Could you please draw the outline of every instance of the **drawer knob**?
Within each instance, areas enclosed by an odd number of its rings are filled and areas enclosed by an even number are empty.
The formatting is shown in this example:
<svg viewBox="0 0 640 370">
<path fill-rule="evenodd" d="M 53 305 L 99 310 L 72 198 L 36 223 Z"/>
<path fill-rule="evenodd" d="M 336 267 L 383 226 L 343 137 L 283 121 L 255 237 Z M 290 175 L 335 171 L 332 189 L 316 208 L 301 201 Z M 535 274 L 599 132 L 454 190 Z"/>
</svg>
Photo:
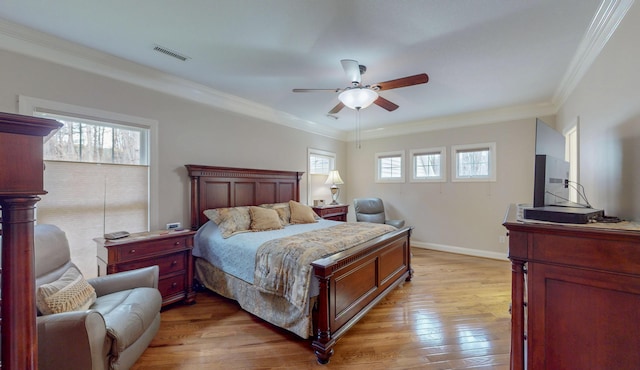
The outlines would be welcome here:
<svg viewBox="0 0 640 370">
<path fill-rule="evenodd" d="M 172 261 L 171 265 L 173 266 L 177 265 L 177 261 L 175 260 L 173 261 Z"/>
<path fill-rule="evenodd" d="M 177 285 L 178 284 L 174 282 L 173 284 L 172 282 L 172 288 L 175 288 Z"/>
<path fill-rule="evenodd" d="M 181 244 L 181 242 L 180 241 L 176 241 L 175 244 L 177 246 Z"/>
<path fill-rule="evenodd" d="M 135 249 L 131 249 L 130 252 L 132 254 L 136 252 L 136 250 Z"/>
</svg>

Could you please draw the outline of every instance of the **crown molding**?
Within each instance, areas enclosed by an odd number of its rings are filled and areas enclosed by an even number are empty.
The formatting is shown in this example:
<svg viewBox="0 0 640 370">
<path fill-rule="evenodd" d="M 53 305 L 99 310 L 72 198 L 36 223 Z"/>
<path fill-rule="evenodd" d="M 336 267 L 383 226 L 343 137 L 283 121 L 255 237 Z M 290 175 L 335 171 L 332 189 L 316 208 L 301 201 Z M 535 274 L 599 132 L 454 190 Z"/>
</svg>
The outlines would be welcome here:
<svg viewBox="0 0 640 370">
<path fill-rule="evenodd" d="M 549 102 L 545 103 L 526 105 L 514 106 L 447 116 L 395 125 L 391 127 L 366 130 L 361 131 L 361 140 L 368 140 L 396 136 L 408 135 L 425 132 L 448 129 L 489 124 L 552 115 L 556 114 L 557 110 L 557 106 Z M 348 141 L 355 141 L 355 133 L 350 133 Z"/>
<path fill-rule="evenodd" d="M 342 141 L 354 141 L 355 134 L 334 129 L 318 123 L 305 120 L 293 115 L 229 94 L 216 90 L 195 82 L 181 78 L 74 43 L 32 29 L 0 18 L 0 48 L 139 86 L 228 111 Z M 361 139 L 364 140 L 405 135 L 436 130 L 477 125 L 556 114 L 558 109 L 565 101 L 601 51 L 635 0 L 604 0 L 599 8 L 550 103 L 508 107 L 485 111 L 474 112 L 400 124 L 389 127 L 361 131 Z"/>
<path fill-rule="evenodd" d="M 346 133 L 317 123 L 305 120 L 287 113 L 275 110 L 263 105 L 213 89 L 201 84 L 165 73 L 130 61 L 52 36 L 0 18 L 0 48 L 21 54 L 132 84 L 210 106 L 297 129 L 339 140 L 346 140 Z"/>
<path fill-rule="evenodd" d="M 635 0 L 603 0 L 586 32 L 583 39 L 579 45 L 577 50 L 554 95 L 552 102 L 559 107 L 563 105 L 587 71 L 601 52 L 608 41 L 613 34 L 624 17 L 633 4 Z"/>
</svg>

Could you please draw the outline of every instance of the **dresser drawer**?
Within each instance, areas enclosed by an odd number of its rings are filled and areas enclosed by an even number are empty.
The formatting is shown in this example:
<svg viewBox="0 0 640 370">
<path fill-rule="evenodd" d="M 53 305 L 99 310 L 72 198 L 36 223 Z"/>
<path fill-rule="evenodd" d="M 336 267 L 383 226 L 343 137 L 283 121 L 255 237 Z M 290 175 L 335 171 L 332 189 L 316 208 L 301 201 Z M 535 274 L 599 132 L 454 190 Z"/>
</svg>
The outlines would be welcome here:
<svg viewBox="0 0 640 370">
<path fill-rule="evenodd" d="M 184 248 L 187 248 L 187 237 L 174 237 L 172 238 L 154 240 L 150 240 L 133 243 L 128 243 L 121 246 L 117 246 L 116 253 L 116 260 L 121 262 L 125 261 L 129 261 L 137 259 L 166 253 Z"/>
<path fill-rule="evenodd" d="M 185 291 L 185 275 L 176 275 L 166 278 L 160 279 L 158 288 L 163 298 L 169 297 L 174 294 L 181 293 Z"/>
<path fill-rule="evenodd" d="M 154 265 L 159 265 L 159 273 L 160 277 L 176 272 L 185 270 L 186 263 L 185 261 L 186 257 L 186 252 L 179 252 L 176 253 L 151 259 L 146 259 L 138 261 L 123 263 L 118 265 L 118 271 L 127 271 Z"/>
</svg>

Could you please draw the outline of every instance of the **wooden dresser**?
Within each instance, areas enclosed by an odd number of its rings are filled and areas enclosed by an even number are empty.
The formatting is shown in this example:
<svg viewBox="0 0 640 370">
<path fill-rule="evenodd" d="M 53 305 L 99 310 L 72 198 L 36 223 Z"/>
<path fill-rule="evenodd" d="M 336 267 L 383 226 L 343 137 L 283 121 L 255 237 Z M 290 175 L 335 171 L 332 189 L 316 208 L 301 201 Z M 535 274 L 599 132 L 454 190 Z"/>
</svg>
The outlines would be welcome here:
<svg viewBox="0 0 640 370">
<path fill-rule="evenodd" d="M 191 251 L 193 247 L 193 238 L 195 231 L 186 230 L 180 231 L 171 231 L 164 230 L 132 234 L 125 238 L 109 241 L 102 238 L 93 239 L 97 244 L 98 276 L 155 265 L 159 265 L 159 289 L 163 298 L 163 306 L 182 300 L 186 303 L 195 303 L 195 292 L 193 288 L 193 261 Z"/>
<path fill-rule="evenodd" d="M 2 234 L 2 254 L 0 302 L 1 342 L 0 368 L 9 369 L 36 369 L 38 365 L 35 292 L 34 243 L 35 205 L 41 199 L 37 196 L 46 194 L 44 188 L 43 138 L 63 125 L 53 120 L 0 112 L 0 215 Z"/>
<path fill-rule="evenodd" d="M 345 222 L 347 221 L 348 205 L 346 204 L 340 204 L 336 205 L 312 206 L 312 208 L 317 215 L 325 219 Z"/>
<path fill-rule="evenodd" d="M 640 242 L 640 225 L 636 223 L 571 225 L 517 221 L 516 216 L 517 211 L 513 205 L 509 210 L 504 223 L 509 235 L 509 258 L 512 263 L 512 369 L 524 369 L 526 363 L 529 369 L 640 369 Z"/>
</svg>

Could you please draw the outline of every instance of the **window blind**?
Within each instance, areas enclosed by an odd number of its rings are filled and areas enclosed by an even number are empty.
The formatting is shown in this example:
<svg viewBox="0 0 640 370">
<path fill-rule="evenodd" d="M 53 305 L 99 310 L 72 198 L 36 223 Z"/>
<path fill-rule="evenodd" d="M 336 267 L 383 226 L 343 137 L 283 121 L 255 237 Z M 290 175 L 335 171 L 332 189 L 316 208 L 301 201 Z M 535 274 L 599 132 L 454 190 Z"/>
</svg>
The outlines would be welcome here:
<svg viewBox="0 0 640 370">
<path fill-rule="evenodd" d="M 122 230 L 133 232 L 147 231 L 149 226 L 148 212 L 149 202 L 149 167 L 141 165 L 123 165 L 54 161 L 45 161 L 44 186 L 48 194 L 41 196 L 42 200 L 37 205 L 37 223 L 44 224 L 48 223 L 57 225 L 67 233 L 72 252 L 72 259 L 88 277 L 97 275 L 95 237 L 101 237 L 106 232 Z"/>
</svg>

